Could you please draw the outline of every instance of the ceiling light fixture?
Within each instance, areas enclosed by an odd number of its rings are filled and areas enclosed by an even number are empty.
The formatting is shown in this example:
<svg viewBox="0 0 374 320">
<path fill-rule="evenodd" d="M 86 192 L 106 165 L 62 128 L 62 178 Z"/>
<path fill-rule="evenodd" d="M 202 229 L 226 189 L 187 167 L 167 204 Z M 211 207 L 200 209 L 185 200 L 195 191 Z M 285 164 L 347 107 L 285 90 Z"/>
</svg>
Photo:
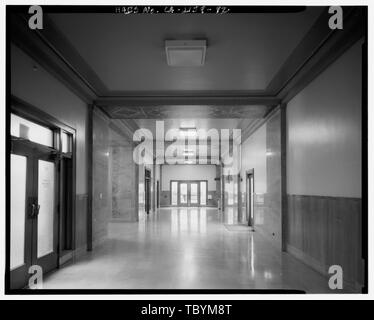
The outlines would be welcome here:
<svg viewBox="0 0 374 320">
<path fill-rule="evenodd" d="M 191 130 L 191 128 L 195 129 L 196 128 L 195 121 L 191 120 L 182 120 L 180 123 L 180 128 L 183 129 L 190 128 Z"/>
<path fill-rule="evenodd" d="M 167 62 L 168 66 L 179 67 L 192 67 L 203 66 L 205 62 L 206 48 L 206 40 L 165 40 L 165 47 Z"/>
<path fill-rule="evenodd" d="M 197 135 L 197 129 L 195 127 L 187 128 L 189 127 L 184 127 L 179 129 L 182 136 L 187 137 L 196 137 Z"/>
</svg>

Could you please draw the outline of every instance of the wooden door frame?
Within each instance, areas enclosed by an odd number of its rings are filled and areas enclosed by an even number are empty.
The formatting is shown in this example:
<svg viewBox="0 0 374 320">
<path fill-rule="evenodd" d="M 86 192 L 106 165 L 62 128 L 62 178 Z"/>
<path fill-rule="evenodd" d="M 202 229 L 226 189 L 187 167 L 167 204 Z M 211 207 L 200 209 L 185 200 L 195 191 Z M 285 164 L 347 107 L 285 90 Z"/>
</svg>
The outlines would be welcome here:
<svg viewBox="0 0 374 320">
<path fill-rule="evenodd" d="M 58 172 L 56 183 L 58 198 L 56 202 L 58 222 L 57 223 L 57 257 L 61 258 L 62 249 L 60 246 L 60 230 L 62 215 L 59 210 L 61 205 L 61 185 L 60 183 L 63 178 L 60 168 L 61 158 L 67 158 L 71 159 L 72 169 L 71 185 L 69 187 L 71 191 L 71 211 L 72 221 L 71 240 L 72 246 L 71 250 L 75 251 L 75 241 L 76 227 L 75 223 L 76 209 L 75 201 L 76 197 L 76 130 L 34 106 L 12 95 L 9 101 L 6 117 L 7 117 L 6 127 L 7 143 L 6 159 L 7 173 L 9 171 L 12 148 L 15 144 L 12 140 L 10 128 L 10 118 L 12 113 L 40 125 L 47 127 L 53 131 L 53 148 L 45 146 L 20 138 L 13 138 L 13 141 L 17 140 L 21 143 L 32 146 L 49 152 L 58 158 L 56 168 Z M 9 192 L 10 184 L 10 177 L 8 173 L 7 179 L 6 212 L 6 258 L 5 291 L 10 293 L 11 288 L 10 265 L 10 196 Z M 63 153 L 61 149 L 61 134 L 63 131 L 71 136 L 71 152 Z M 57 269 L 59 266 L 59 258 L 57 264 Z"/>
<path fill-rule="evenodd" d="M 10 156 L 13 154 L 25 154 L 24 150 L 27 150 L 28 157 L 27 166 L 28 169 L 26 186 L 29 190 L 26 194 L 28 195 L 27 204 L 25 208 L 25 253 L 25 262 L 24 267 L 28 269 L 32 265 L 39 265 L 43 267 L 43 275 L 46 274 L 59 266 L 59 223 L 60 223 L 58 215 L 59 186 L 58 163 L 54 149 L 40 144 L 22 139 L 12 138 L 12 146 Z M 37 251 L 38 243 L 37 239 L 38 229 L 38 216 L 30 218 L 30 212 L 31 198 L 33 204 L 38 204 L 38 181 L 38 168 L 39 160 L 51 162 L 55 164 L 54 171 L 54 178 L 55 188 L 54 192 L 53 227 L 53 251 L 39 258 L 37 256 Z M 11 278 L 10 287 L 16 288 L 20 286 L 25 286 L 27 282 L 27 270 L 23 270 L 24 275 L 13 276 L 14 271 L 9 268 Z M 20 277 L 23 279 L 22 283 L 15 277 Z M 31 257 L 26 258 L 27 254 Z"/>
<path fill-rule="evenodd" d="M 29 240 L 32 238 L 33 221 L 30 217 L 30 207 L 35 200 L 34 193 L 34 187 L 33 183 L 34 179 L 34 171 L 33 148 L 25 144 L 24 143 L 12 143 L 11 153 L 9 154 L 10 159 L 12 154 L 27 157 L 26 170 L 26 176 L 25 213 L 24 211 L 25 219 L 24 246 L 24 264 L 11 270 L 10 267 L 10 238 L 10 225 L 7 231 L 7 252 L 9 247 L 9 251 L 7 253 L 6 272 L 9 272 L 9 288 L 11 288 L 12 284 L 17 288 L 26 284 L 28 276 L 27 273 L 28 268 L 32 265 L 32 241 Z M 7 221 L 10 223 L 10 208 L 7 212 L 9 212 L 9 217 L 7 213 Z M 10 195 L 9 188 L 8 195 Z M 10 200 L 9 202 L 9 209 L 10 207 Z"/>
</svg>

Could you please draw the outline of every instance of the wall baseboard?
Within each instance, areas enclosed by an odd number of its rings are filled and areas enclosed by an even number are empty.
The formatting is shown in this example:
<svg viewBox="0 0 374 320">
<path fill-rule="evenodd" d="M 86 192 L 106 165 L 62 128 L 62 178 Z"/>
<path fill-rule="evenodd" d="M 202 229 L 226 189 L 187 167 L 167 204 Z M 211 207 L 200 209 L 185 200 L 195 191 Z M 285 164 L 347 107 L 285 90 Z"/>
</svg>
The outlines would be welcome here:
<svg viewBox="0 0 374 320">
<path fill-rule="evenodd" d="M 324 275 L 327 276 L 327 270 L 328 268 L 315 259 L 306 254 L 301 250 L 288 244 L 285 245 L 286 249 L 286 253 L 287 252 L 296 258 L 300 260 L 315 270 Z"/>
<path fill-rule="evenodd" d="M 300 250 L 292 246 L 286 244 L 286 252 L 319 273 L 326 278 L 326 283 L 328 282 L 329 278 L 328 270 L 328 266 L 323 265 L 316 260 L 309 256 L 305 254 Z M 362 288 L 362 284 L 355 281 L 353 282 L 345 279 L 343 273 L 343 287 L 344 291 L 355 293 L 361 293 Z"/>
</svg>

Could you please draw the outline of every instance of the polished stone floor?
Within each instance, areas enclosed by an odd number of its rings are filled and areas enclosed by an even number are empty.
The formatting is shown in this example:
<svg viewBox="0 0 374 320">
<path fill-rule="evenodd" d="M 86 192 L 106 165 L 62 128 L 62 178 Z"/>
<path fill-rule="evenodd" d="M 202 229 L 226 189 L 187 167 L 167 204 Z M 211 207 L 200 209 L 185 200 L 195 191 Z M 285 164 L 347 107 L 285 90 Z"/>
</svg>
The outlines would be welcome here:
<svg viewBox="0 0 374 320">
<path fill-rule="evenodd" d="M 137 223 L 110 222 L 108 238 L 93 251 L 46 277 L 44 283 L 44 289 L 297 289 L 312 293 L 329 292 L 326 279 L 319 274 L 286 253 L 283 253 L 258 232 L 246 230 L 229 231 L 224 224 L 237 224 L 232 210 L 222 215 L 217 209 L 201 208 L 162 208 L 156 213 L 143 217 Z"/>
</svg>

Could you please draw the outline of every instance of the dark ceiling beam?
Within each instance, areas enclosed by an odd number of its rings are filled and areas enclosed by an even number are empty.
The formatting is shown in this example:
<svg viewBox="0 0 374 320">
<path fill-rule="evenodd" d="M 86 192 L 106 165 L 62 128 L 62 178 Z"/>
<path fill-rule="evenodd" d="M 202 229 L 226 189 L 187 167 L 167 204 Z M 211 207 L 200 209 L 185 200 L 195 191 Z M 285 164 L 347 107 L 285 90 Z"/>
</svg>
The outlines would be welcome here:
<svg viewBox="0 0 374 320">
<path fill-rule="evenodd" d="M 17 46 L 28 55 L 49 72 L 61 81 L 84 101 L 89 104 L 97 98 L 96 91 L 93 87 L 88 84 L 84 78 L 80 75 L 78 71 L 73 68 L 66 59 L 57 53 L 56 51 L 41 34 L 40 30 L 33 30 L 28 27 L 28 16 L 23 14 L 14 13 L 9 15 L 8 19 L 10 19 L 10 30 L 11 42 Z"/>
<path fill-rule="evenodd" d="M 59 57 L 65 61 L 68 66 L 76 72 L 85 83 L 88 86 L 95 92 L 96 96 L 103 96 L 108 90 L 107 88 L 98 76 L 89 65 L 81 56 L 75 48 L 58 28 L 48 14 L 45 14 L 43 18 L 43 29 L 38 32 L 43 39 L 56 53 Z"/>
<path fill-rule="evenodd" d="M 267 86 L 266 91 L 276 96 L 284 86 L 299 70 L 304 64 L 326 40 L 333 31 L 329 28 L 328 23 L 329 17 L 331 16 L 328 12 L 328 7 L 326 7 L 321 14 L 300 42 L 289 56 L 278 72 Z M 346 8 L 343 12 L 347 12 Z M 351 11 L 351 8 L 347 9 Z"/>
<path fill-rule="evenodd" d="M 114 97 L 112 98 L 131 97 L 156 97 L 160 98 L 165 97 L 222 97 L 226 98 L 233 97 L 240 97 L 244 98 L 249 97 L 266 97 L 269 95 L 263 90 L 204 90 L 184 90 L 150 91 L 151 90 L 143 91 L 133 91 L 124 90 L 120 91 L 109 91 L 104 95 L 100 98 L 107 98 Z"/>
<path fill-rule="evenodd" d="M 161 106 L 192 105 L 197 106 L 201 105 L 220 106 L 240 106 L 251 105 L 274 106 L 280 104 L 280 99 L 276 97 L 266 96 L 261 97 L 255 96 L 238 97 L 230 96 L 208 96 L 204 97 L 178 96 L 179 97 L 169 96 L 162 97 L 156 96 L 131 96 L 127 97 L 104 97 L 98 98 L 95 102 L 96 106 L 107 107 L 130 107 L 139 106 L 146 107 Z"/>
<path fill-rule="evenodd" d="M 188 119 L 197 118 L 206 119 L 210 118 L 225 119 L 244 119 L 242 118 L 255 119 L 261 118 L 274 107 L 262 105 L 204 105 L 185 105 L 181 104 L 165 105 L 153 105 L 145 107 L 139 105 L 129 106 L 104 106 L 100 108 L 110 117 L 114 119 Z"/>
<path fill-rule="evenodd" d="M 362 7 L 343 7 L 344 16 L 343 21 L 343 29 L 330 30 L 328 26 L 328 17 L 325 17 L 325 22 L 319 21 L 326 32 L 326 36 L 316 48 L 304 62 L 300 64 L 298 68 L 292 76 L 285 82 L 286 78 L 283 79 L 284 83 L 283 87 L 277 92 L 277 96 L 282 100 L 282 103 L 287 103 L 303 89 L 350 47 L 360 39 L 365 36 L 365 21 L 366 10 Z M 313 38 L 313 34 L 308 36 Z M 313 33 L 313 28 L 310 33 Z M 325 30 L 329 29 L 329 32 Z"/>
</svg>

